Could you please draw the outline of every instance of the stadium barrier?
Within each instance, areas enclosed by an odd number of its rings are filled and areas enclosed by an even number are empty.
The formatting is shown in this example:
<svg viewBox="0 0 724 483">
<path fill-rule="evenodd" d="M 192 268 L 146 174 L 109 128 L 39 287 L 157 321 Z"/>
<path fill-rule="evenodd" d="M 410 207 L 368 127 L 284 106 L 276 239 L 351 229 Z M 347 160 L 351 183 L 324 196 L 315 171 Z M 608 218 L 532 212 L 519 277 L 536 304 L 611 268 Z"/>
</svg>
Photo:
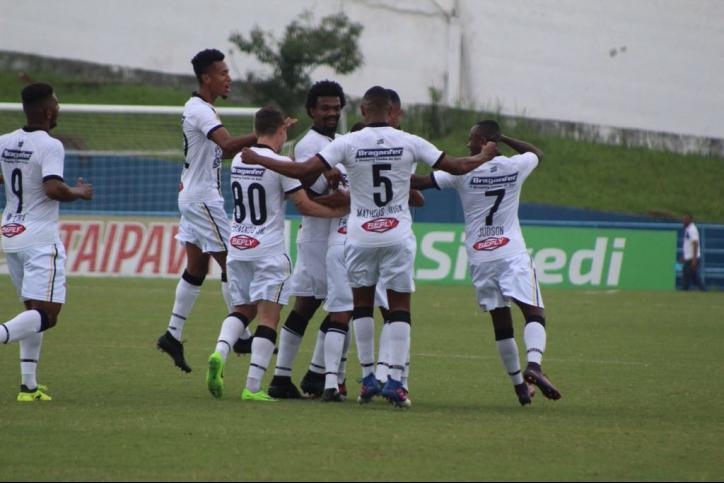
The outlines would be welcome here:
<svg viewBox="0 0 724 483">
<path fill-rule="evenodd" d="M 622 289 L 673 290 L 675 281 L 675 268 L 671 260 L 676 250 L 676 232 L 668 231 L 525 226 L 524 234 L 537 268 L 539 281 L 542 286 L 609 290 Z M 156 218 L 96 217 L 69 217 L 61 222 L 61 237 L 68 250 L 67 270 L 69 275 L 168 278 L 178 278 L 186 265 L 184 249 L 174 238 L 177 233 L 177 220 Z M 416 281 L 425 284 L 466 285 L 470 283 L 464 229 L 460 224 L 417 223 L 414 227 L 418 242 L 418 250 L 415 274 Z M 297 255 L 294 243 L 299 226 L 299 219 L 286 220 L 285 240 L 292 259 Z M 4 257 L 0 257 L 0 273 L 8 273 Z M 213 265 L 212 277 L 220 274 L 217 266 Z"/>
</svg>

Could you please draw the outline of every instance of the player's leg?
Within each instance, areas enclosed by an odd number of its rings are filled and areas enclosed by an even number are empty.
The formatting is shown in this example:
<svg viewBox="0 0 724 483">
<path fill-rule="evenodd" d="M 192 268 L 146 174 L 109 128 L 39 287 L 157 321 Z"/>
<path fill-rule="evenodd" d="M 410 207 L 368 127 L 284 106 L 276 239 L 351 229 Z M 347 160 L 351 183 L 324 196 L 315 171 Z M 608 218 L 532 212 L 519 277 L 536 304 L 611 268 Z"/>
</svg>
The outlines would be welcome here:
<svg viewBox="0 0 724 483">
<path fill-rule="evenodd" d="M 381 388 L 374 374 L 375 366 L 374 336 L 375 334 L 373 312 L 375 285 L 367 287 L 356 287 L 352 289 L 354 304 L 352 315 L 353 326 L 359 361 L 362 371 L 362 382 L 358 402 L 363 403 L 370 402 L 373 397 L 380 394 Z"/>
<path fill-rule="evenodd" d="M 388 381 L 390 363 L 389 360 L 389 325 L 390 321 L 389 316 L 390 312 L 387 303 L 387 297 L 385 293 L 385 301 L 387 306 L 378 305 L 381 316 L 382 314 L 383 324 L 380 335 L 379 342 L 378 359 L 375 374 L 375 376 L 382 386 Z"/>
<path fill-rule="evenodd" d="M 501 307 L 490 311 L 494 328 L 496 344 L 503 365 L 514 387 L 515 392 L 521 405 L 525 406 L 531 403 L 531 395 L 530 390 L 523 378 L 520 361 L 518 346 L 514 337 L 514 329 L 511 311 L 509 307 Z"/>
<path fill-rule="evenodd" d="M 692 276 L 691 261 L 684 261 L 682 268 L 682 290 L 686 291 L 690 290 L 691 280 L 692 282 Z"/>
<path fill-rule="evenodd" d="M 339 375 L 340 366 L 345 346 L 349 333 L 349 324 L 351 317 L 351 312 L 334 312 L 330 314 L 330 323 L 326 335 L 324 343 L 325 383 L 324 392 L 320 399 L 324 402 L 341 402 L 345 400 L 339 389 L 340 384 Z"/>
<path fill-rule="evenodd" d="M 300 384 L 300 387 L 305 397 L 312 398 L 320 397 L 324 391 L 325 379 L 325 346 L 326 336 L 332 323 L 330 313 L 323 320 L 318 330 L 314 348 L 309 366 Z"/>
<path fill-rule="evenodd" d="M 416 248 L 414 237 L 395 246 L 386 248 L 382 253 L 380 276 L 380 284 L 387 288 L 390 313 L 389 334 L 389 356 L 390 370 L 388 380 L 383 388 L 382 395 L 391 402 L 400 407 L 409 407 L 408 391 L 402 386 L 402 379 L 408 360 L 411 343 L 411 294 L 416 290 L 413 277 Z"/>
<path fill-rule="evenodd" d="M 191 369 L 185 360 L 182 339 L 185 324 L 201 291 L 202 286 L 209 269 L 210 255 L 203 252 L 201 248 L 186 241 L 187 266 L 177 286 L 174 304 L 167 331 L 157 340 L 157 346 L 161 351 L 166 352 L 183 372 L 190 373 Z"/>
<path fill-rule="evenodd" d="M 228 252 L 224 251 L 210 254 L 219 266 L 221 270 L 221 281 L 222 295 L 229 313 L 235 312 L 235 307 L 228 278 L 227 259 Z M 232 347 L 235 352 L 241 355 L 250 353 L 251 349 L 251 342 L 252 334 L 246 326 L 240 336 L 234 343 Z M 253 316 L 248 320 L 253 320 Z"/>
</svg>

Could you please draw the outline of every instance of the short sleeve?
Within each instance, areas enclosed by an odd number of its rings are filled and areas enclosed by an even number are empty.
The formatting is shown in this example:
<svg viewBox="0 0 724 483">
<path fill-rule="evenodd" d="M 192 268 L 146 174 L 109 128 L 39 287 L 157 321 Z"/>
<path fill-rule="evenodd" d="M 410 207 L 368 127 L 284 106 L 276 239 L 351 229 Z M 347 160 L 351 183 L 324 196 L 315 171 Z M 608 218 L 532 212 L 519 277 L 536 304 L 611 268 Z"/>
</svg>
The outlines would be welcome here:
<svg viewBox="0 0 724 483">
<path fill-rule="evenodd" d="M 437 189 L 441 190 L 446 189 L 453 189 L 457 187 L 457 183 L 458 177 L 443 171 L 434 171 L 431 175 L 433 181 Z"/>
<path fill-rule="evenodd" d="M 346 153 L 346 140 L 347 136 L 343 136 L 334 140 L 334 141 L 329 144 L 320 152 L 317 155 L 327 166 L 330 169 L 344 161 Z"/>
<path fill-rule="evenodd" d="M 440 150 L 430 142 L 418 136 L 413 136 L 414 141 L 415 161 L 418 162 L 422 162 L 432 167 L 442 160 L 445 155 L 445 153 Z"/>
<path fill-rule="evenodd" d="M 326 192 L 328 188 L 329 184 L 326 179 L 322 174 L 315 182 L 315 183 L 310 186 L 309 189 L 316 194 L 320 195 Z"/>
<path fill-rule="evenodd" d="M 42 166 L 41 165 L 43 182 L 55 179 L 62 181 L 64 176 L 64 147 L 60 141 L 56 141 L 50 145 L 41 160 Z"/>
<path fill-rule="evenodd" d="M 690 229 L 689 230 L 689 237 L 690 241 L 699 241 L 699 233 L 698 228 L 697 228 L 692 224 Z"/>
<path fill-rule="evenodd" d="M 200 131 L 209 139 L 212 133 L 223 126 L 216 112 L 211 107 L 204 105 L 195 105 L 190 111 L 187 117 L 191 126 Z"/>
<path fill-rule="evenodd" d="M 302 189 L 302 184 L 299 180 L 280 175 L 280 179 L 283 190 L 285 194 L 289 194 Z"/>
<path fill-rule="evenodd" d="M 511 162 L 515 164 L 517 168 L 521 173 L 524 178 L 527 178 L 538 165 L 539 164 L 539 160 L 537 155 L 531 152 L 527 152 L 522 154 L 514 156 L 510 158 Z"/>
</svg>

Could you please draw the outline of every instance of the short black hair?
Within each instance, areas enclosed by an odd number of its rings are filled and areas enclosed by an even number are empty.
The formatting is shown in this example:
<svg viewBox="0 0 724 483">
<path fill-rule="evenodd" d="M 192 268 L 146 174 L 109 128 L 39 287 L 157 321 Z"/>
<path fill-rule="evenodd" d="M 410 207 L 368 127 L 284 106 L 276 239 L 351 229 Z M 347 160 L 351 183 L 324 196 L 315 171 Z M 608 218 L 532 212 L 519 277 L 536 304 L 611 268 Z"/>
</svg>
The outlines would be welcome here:
<svg viewBox="0 0 724 483">
<path fill-rule="evenodd" d="M 363 103 L 364 103 L 373 110 L 379 112 L 389 110 L 391 103 L 391 99 L 388 90 L 380 86 L 374 86 L 367 90 L 363 97 Z"/>
<path fill-rule="evenodd" d="M 32 83 L 21 90 L 21 97 L 24 110 L 35 109 L 41 107 L 45 107 L 48 102 L 52 97 L 54 93 L 54 90 L 52 86 L 46 83 Z"/>
<path fill-rule="evenodd" d="M 225 55 L 220 51 L 216 49 L 206 49 L 196 54 L 191 61 L 196 77 L 200 83 L 202 80 L 202 75 L 208 72 L 208 69 L 216 62 L 225 60 Z"/>
<path fill-rule="evenodd" d="M 341 103 L 341 107 L 344 108 L 346 104 L 346 99 L 342 86 L 336 82 L 327 80 L 323 80 L 313 84 L 308 93 L 305 106 L 308 112 L 317 105 L 318 99 L 321 97 L 338 97 Z"/>
<path fill-rule="evenodd" d="M 390 97 L 390 102 L 394 105 L 401 105 L 401 99 L 399 95 L 395 90 L 391 89 L 387 89 L 387 91 Z"/>
<path fill-rule="evenodd" d="M 260 109 L 256 112 L 254 122 L 254 129 L 257 135 L 273 135 L 285 123 L 285 116 L 278 108 L 269 106 Z"/>
<path fill-rule="evenodd" d="M 496 121 L 492 120 L 484 120 L 476 123 L 475 125 L 481 137 L 491 140 L 495 140 L 499 138 L 501 134 L 501 130 L 499 125 Z"/>
</svg>

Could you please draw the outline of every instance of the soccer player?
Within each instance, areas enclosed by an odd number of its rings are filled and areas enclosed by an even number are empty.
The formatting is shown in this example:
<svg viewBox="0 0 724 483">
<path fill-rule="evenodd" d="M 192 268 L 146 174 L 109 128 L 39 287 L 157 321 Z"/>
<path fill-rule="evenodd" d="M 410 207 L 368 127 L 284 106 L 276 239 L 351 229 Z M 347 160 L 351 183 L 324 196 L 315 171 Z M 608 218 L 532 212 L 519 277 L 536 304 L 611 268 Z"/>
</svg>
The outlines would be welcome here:
<svg viewBox="0 0 724 483">
<path fill-rule="evenodd" d="M 283 287 L 292 272 L 291 262 L 285 250 L 284 235 L 285 196 L 289 196 L 300 213 L 321 218 L 334 218 L 344 215 L 347 208 L 332 209 L 311 201 L 298 180 L 285 177 L 263 167 L 243 164 L 241 155 L 236 155 L 232 163 L 231 183 L 234 200 L 234 214 L 229 242 L 229 280 L 234 311 L 224 320 L 215 352 L 210 356 L 207 377 L 208 390 L 217 398 L 223 395 L 223 372 L 227 356 L 233 345 L 252 320 L 258 307 L 259 324 L 253 339 L 250 365 L 246 387 L 241 395 L 244 400 L 270 401 L 275 400 L 261 389 L 262 379 L 273 354 L 277 335 L 276 331 L 282 306 L 286 304 L 288 296 Z M 255 115 L 255 131 L 259 137 L 258 143 L 249 151 L 285 162 L 292 159 L 278 155 L 287 139 L 288 119 L 276 108 L 263 108 Z"/>
<path fill-rule="evenodd" d="M 269 388 L 269 394 L 275 398 L 296 399 L 303 397 L 291 380 L 292 369 L 309 322 L 327 296 L 327 275 L 326 262 L 330 220 L 312 216 L 304 216 L 297 239 L 297 258 L 288 293 L 296 297 L 293 310 L 289 314 L 281 332 L 279 350 L 274 377 Z M 326 80 L 315 83 L 308 92 L 305 107 L 314 125 L 294 147 L 295 160 L 305 160 L 319 152 L 336 138 L 341 112 L 347 101 L 342 87 L 335 82 Z M 323 320 L 317 335 L 317 341 L 310 366 L 301 383 L 302 392 L 309 397 L 320 397 L 325 385 L 324 340 L 330 326 L 330 317 Z M 311 197 L 327 194 L 328 183 L 325 177 L 320 175 L 302 180 Z"/>
<path fill-rule="evenodd" d="M 50 401 L 46 387 L 37 383 L 37 367 L 39 363 L 44 331 L 55 326 L 66 297 L 66 283 L 65 270 L 66 252 L 59 235 L 59 203 L 93 199 L 93 187 L 79 179 L 75 187 L 69 187 L 64 181 L 64 149 L 62 143 L 48 134 L 56 126 L 59 110 L 59 103 L 52 86 L 42 83 L 35 83 L 23 88 L 21 95 L 27 123 L 23 128 L 0 137 L 0 162 L 2 169 L 1 183 L 6 180 L 6 205 L 2 219 L 2 242 L 13 284 L 26 309 L 10 321 L 0 325 L 0 343 L 18 342 L 20 347 L 20 362 L 22 383 L 17 400 L 21 402 Z"/>
<path fill-rule="evenodd" d="M 466 229 L 466 244 L 472 276 L 480 308 L 491 313 L 499 354 L 513 384 L 520 403 L 526 405 L 532 402 L 527 382 L 538 387 L 547 399 L 559 400 L 562 395 L 541 371 L 541 362 L 546 346 L 546 322 L 543 302 L 533 262 L 527 250 L 518 219 L 519 202 L 523 183 L 544 157 L 542 151 L 531 144 L 502 135 L 496 121 L 481 121 L 471 128 L 468 145 L 471 155 L 478 154 L 487 142 L 502 142 L 520 154 L 511 157 L 499 156 L 468 174 L 455 177 L 447 173 L 434 172 L 429 176 L 413 176 L 412 186 L 419 189 L 433 188 L 457 190 L 464 210 Z M 521 374 L 518 347 L 515 340 L 510 305 L 511 300 L 519 307 L 526 320 L 524 335 L 528 364 L 525 372 Z"/>
<path fill-rule="evenodd" d="M 348 278 L 353 290 L 355 328 L 357 319 L 372 318 L 376 284 L 380 283 L 387 289 L 390 308 L 390 349 L 391 374 L 383 389 L 379 386 L 372 367 L 363 381 L 362 396 L 370 398 L 380 393 L 396 405 L 403 405 L 406 398 L 400 382 L 407 356 L 411 323 L 410 296 L 413 289 L 413 271 L 415 254 L 409 207 L 410 174 L 413 163 L 418 161 L 455 174 L 466 174 L 494 156 L 496 149 L 494 143 L 489 143 L 478 156 L 457 159 L 449 157 L 421 138 L 389 126 L 390 96 L 386 89 L 375 85 L 364 94 L 361 109 L 368 127 L 361 131 L 343 136 L 329 144 L 318 154 L 303 162 L 290 163 L 262 156 L 246 148 L 243 152 L 244 163 L 258 164 L 287 176 L 300 179 L 319 174 L 342 163 L 348 171 L 352 203 L 348 224 L 348 239 L 345 250 Z"/>
<path fill-rule="evenodd" d="M 231 80 L 224 54 L 216 49 L 208 49 L 198 53 L 191 61 L 200 87 L 185 105 L 182 120 L 185 160 L 178 201 L 181 218 L 177 239 L 186 246 L 187 266 L 177 287 L 175 300 L 167 331 L 157 340 L 157 347 L 168 354 L 182 371 L 189 373 L 191 369 L 185 360 L 182 339 L 184 326 L 192 310 L 208 272 L 211 257 L 218 263 L 222 271 L 222 292 L 228 308 L 232 307 L 228 288 L 226 272 L 227 241 L 229 233 L 229 221 L 224 209 L 224 201 L 220 187 L 222 159 L 230 159 L 244 147 L 252 146 L 257 137 L 253 135 L 233 137 L 221 122 L 214 108 L 215 103 L 219 97 L 226 98 L 230 92 Z M 247 340 L 252 335 L 246 332 Z"/>
</svg>

